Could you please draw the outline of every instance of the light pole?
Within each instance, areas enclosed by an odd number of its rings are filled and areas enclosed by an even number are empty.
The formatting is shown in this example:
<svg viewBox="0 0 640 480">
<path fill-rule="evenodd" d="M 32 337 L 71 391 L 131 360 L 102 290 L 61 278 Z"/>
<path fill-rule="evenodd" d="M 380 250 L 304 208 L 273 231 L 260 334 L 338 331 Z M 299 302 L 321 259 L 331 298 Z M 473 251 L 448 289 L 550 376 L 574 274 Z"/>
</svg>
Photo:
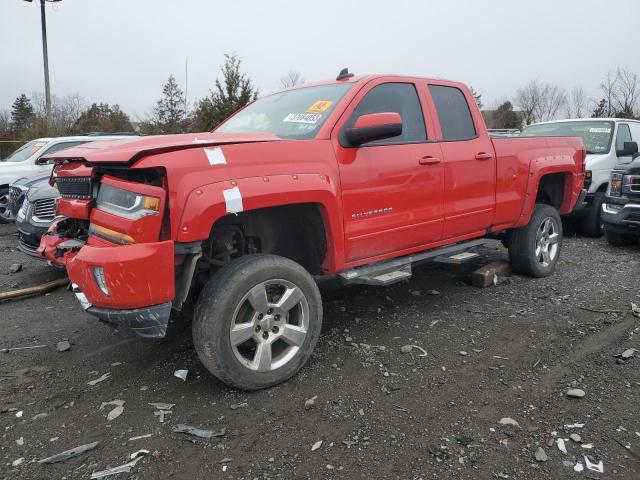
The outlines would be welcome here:
<svg viewBox="0 0 640 480">
<path fill-rule="evenodd" d="M 51 120 L 51 101 L 49 77 L 48 60 L 47 38 L 46 31 L 46 22 L 45 3 L 46 1 L 55 2 L 62 1 L 60 0 L 40 0 L 41 22 L 42 37 L 44 70 L 45 90 L 46 114 L 48 125 Z M 26 0 L 24 1 L 32 2 L 32 0 Z"/>
</svg>

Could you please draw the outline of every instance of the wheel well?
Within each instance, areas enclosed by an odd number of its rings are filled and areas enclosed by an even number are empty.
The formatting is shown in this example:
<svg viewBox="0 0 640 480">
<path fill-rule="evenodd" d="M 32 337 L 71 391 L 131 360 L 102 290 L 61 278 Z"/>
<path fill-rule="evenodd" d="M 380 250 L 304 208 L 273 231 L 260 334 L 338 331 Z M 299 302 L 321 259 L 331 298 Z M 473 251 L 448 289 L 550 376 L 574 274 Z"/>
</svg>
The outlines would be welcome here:
<svg viewBox="0 0 640 480">
<path fill-rule="evenodd" d="M 608 187 L 608 182 L 604 182 L 597 190 L 597 192 L 606 192 L 606 191 Z"/>
<path fill-rule="evenodd" d="M 566 173 L 555 173 L 553 174 L 544 175 L 541 179 L 538 188 L 536 203 L 540 203 L 550 205 L 557 209 L 560 209 L 564 196 Z"/>
<path fill-rule="evenodd" d="M 311 274 L 322 274 L 322 264 L 325 258 L 327 240 L 319 205 L 315 204 L 297 204 L 259 209 L 226 216 L 219 219 L 213 226 L 208 240 L 203 243 L 203 256 L 209 263 L 223 265 L 235 258 L 251 253 L 266 253 L 278 255 L 288 258 L 300 264 Z"/>
</svg>

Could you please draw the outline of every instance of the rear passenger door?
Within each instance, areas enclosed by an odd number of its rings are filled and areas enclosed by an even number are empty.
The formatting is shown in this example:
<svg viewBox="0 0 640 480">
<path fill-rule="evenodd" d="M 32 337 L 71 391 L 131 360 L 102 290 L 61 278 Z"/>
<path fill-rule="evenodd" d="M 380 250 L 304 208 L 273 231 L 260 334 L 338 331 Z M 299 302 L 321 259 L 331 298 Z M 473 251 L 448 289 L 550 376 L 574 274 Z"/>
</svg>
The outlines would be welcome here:
<svg viewBox="0 0 640 480">
<path fill-rule="evenodd" d="M 492 143 L 480 119 L 473 116 L 480 116 L 478 109 L 469 109 L 469 103 L 474 101 L 472 96 L 467 97 L 462 89 L 450 85 L 431 82 L 426 86 L 435 109 L 439 126 L 439 136 L 444 162 L 444 230 L 443 238 L 451 238 L 480 232 L 490 227 L 495 209 L 495 190 L 496 160 Z"/>
</svg>

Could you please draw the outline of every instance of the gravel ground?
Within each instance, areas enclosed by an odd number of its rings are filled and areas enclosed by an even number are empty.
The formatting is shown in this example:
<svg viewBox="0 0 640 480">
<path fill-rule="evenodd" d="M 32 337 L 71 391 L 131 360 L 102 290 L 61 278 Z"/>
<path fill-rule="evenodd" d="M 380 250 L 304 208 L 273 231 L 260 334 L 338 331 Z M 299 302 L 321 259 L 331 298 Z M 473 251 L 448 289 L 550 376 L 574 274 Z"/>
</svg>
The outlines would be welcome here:
<svg viewBox="0 0 640 480">
<path fill-rule="evenodd" d="M 411 281 L 384 288 L 364 287 L 325 291 L 323 335 L 309 364 L 291 381 L 266 391 L 247 393 L 226 388 L 199 364 L 187 329 L 174 328 L 173 336 L 161 341 L 145 340 L 116 331 L 85 314 L 70 292 L 60 289 L 46 295 L 0 304 L 0 349 L 39 345 L 45 347 L 0 352 L 0 479 L 89 479 L 92 472 L 128 463 L 130 454 L 143 448 L 151 452 L 120 478 L 252 479 L 257 478 L 521 479 L 640 478 L 640 353 L 625 361 L 614 356 L 626 350 L 640 347 L 640 319 L 632 316 L 630 303 L 640 303 L 640 248 L 614 249 L 601 240 L 567 237 L 557 272 L 546 280 L 512 276 L 493 288 L 479 289 L 470 286 L 470 272 L 490 260 L 507 259 L 502 246 L 483 249 L 483 257 L 463 265 L 428 264 L 414 270 Z M 60 273 L 16 251 L 13 226 L 0 226 L 0 292 L 60 277 Z M 40 464 L 36 461 L 89 442 L 100 442 L 94 450 L 58 464 Z M 178 423 L 225 433 L 219 437 L 204 439 L 171 431 Z M 586 454 L 603 462 L 604 473 L 574 471 L 573 465 Z M 152 402 L 175 403 L 161 424 Z M 117 406 L 101 403 L 124 400 L 123 413 L 111 421 L 107 417 Z M 587 393 L 583 398 L 569 398 L 565 393 L 575 387 Z M 550 442 L 555 438 L 566 439 L 566 455 Z M 190 371 L 185 382 L 173 376 L 176 368 Z M 70 351 L 58 352 L 56 343 L 69 340 Z M 535 461 L 537 448 L 543 448 L 548 461 Z M 12 263 L 22 263 L 23 271 L 8 274 Z M 588 449 L 568 438 L 577 432 Z M 417 345 L 428 353 L 416 348 L 403 354 L 404 345 Z M 87 383 L 106 374 L 107 379 L 92 386 Z M 501 425 L 502 418 L 514 419 L 517 425 Z M 314 405 L 305 410 L 305 401 L 315 397 Z M 583 428 L 564 427 L 578 422 Z"/>
</svg>

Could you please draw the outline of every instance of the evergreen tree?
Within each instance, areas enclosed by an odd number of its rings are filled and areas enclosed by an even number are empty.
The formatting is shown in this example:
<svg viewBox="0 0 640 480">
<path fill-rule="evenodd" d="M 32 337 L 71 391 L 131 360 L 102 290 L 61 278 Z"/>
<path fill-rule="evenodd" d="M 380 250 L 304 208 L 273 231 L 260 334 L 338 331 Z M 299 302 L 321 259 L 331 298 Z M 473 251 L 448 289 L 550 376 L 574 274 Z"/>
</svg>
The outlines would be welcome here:
<svg viewBox="0 0 640 480">
<path fill-rule="evenodd" d="M 35 116 L 34 109 L 29 98 L 25 94 L 21 94 L 14 102 L 12 106 L 11 117 L 12 131 L 13 129 L 14 134 L 20 136 L 24 134 L 30 126 Z"/>
<path fill-rule="evenodd" d="M 483 105 L 482 100 L 481 101 L 482 94 L 478 93 L 473 87 L 470 87 L 471 92 L 476 101 L 477 105 L 479 109 L 482 109 Z"/>
<path fill-rule="evenodd" d="M 74 133 L 85 134 L 99 132 L 109 133 L 122 132 L 132 132 L 133 128 L 127 115 L 121 111 L 119 106 L 115 104 L 112 106 L 106 103 L 93 103 L 88 109 L 83 112 L 75 123 L 73 129 Z"/>
<path fill-rule="evenodd" d="M 258 92 L 246 75 L 240 71 L 241 59 L 235 55 L 225 55 L 225 63 L 221 69 L 223 80 L 216 79 L 215 90 L 211 92 L 209 96 L 199 101 L 195 110 L 193 130 L 198 131 L 209 131 L 222 122 L 236 111 L 257 98 Z"/>
<path fill-rule="evenodd" d="M 607 117 L 608 115 L 608 104 L 607 100 L 603 98 L 600 101 L 597 105 L 593 112 L 591 116 L 593 118 L 600 118 Z"/>
<path fill-rule="evenodd" d="M 163 97 L 158 101 L 154 110 L 154 117 L 153 122 L 159 133 L 166 134 L 171 134 L 182 133 L 187 129 L 187 124 L 184 93 L 179 87 L 173 75 L 171 75 L 163 87 Z"/>
<path fill-rule="evenodd" d="M 518 129 L 522 128 L 522 119 L 518 113 L 513 110 L 513 107 L 510 101 L 505 101 L 492 113 L 491 120 L 491 128 L 508 129 Z"/>
</svg>

